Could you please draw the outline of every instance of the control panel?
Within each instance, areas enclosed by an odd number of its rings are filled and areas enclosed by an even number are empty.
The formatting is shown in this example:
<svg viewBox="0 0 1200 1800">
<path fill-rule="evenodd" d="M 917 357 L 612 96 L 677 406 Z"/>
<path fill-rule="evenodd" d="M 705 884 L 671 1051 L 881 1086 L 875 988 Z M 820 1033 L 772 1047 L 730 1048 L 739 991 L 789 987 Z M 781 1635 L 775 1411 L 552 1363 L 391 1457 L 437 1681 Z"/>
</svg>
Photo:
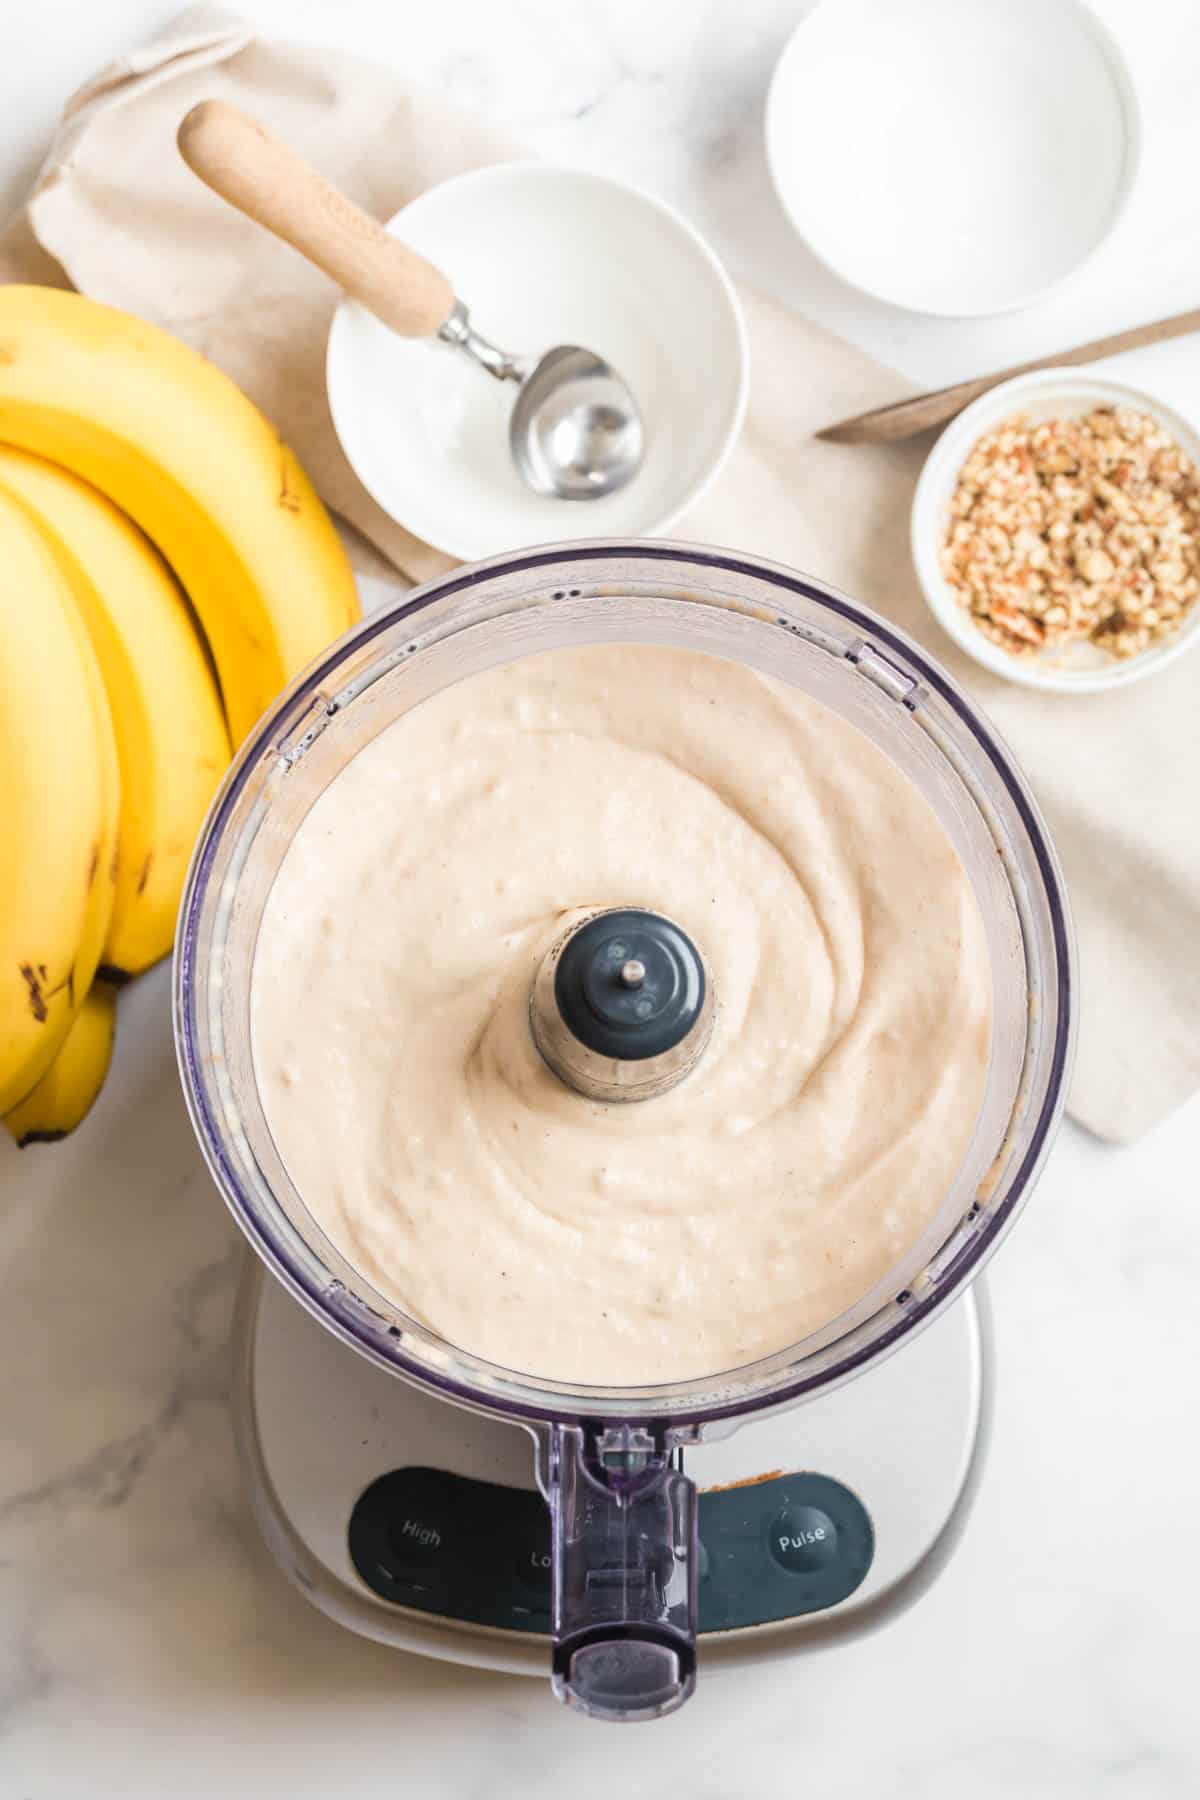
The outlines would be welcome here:
<svg viewBox="0 0 1200 1800">
<path fill-rule="evenodd" d="M 427 1467 L 397 1468 L 371 1482 L 354 1505 L 349 1527 L 349 1553 L 359 1576 L 377 1595 L 405 1607 L 481 1625 L 542 1634 L 550 1633 L 550 1526 L 548 1510 L 540 1494 Z M 773 1475 L 699 1493 L 699 1628 L 702 1634 L 759 1625 L 828 1609 L 851 1596 L 866 1577 L 874 1554 L 874 1526 L 860 1499 L 843 1484 L 817 1472 Z"/>
</svg>

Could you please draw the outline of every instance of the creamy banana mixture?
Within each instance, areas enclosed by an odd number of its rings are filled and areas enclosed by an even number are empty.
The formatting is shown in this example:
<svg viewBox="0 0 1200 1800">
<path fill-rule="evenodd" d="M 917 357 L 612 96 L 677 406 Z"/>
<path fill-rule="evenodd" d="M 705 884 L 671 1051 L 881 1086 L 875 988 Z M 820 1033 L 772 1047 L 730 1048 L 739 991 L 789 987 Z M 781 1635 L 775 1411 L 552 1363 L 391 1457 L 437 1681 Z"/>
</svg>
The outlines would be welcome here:
<svg viewBox="0 0 1200 1800">
<path fill-rule="evenodd" d="M 327 789 L 298 830 L 269 896 L 254 960 L 252 1046 L 268 1121 L 292 1179 L 323 1230 L 372 1284 L 454 1344 L 514 1370 L 576 1382 L 632 1385 L 715 1374 L 785 1347 L 830 1322 L 885 1278 L 930 1224 L 961 1165 L 981 1108 L 989 1055 L 991 977 L 981 917 L 958 855 L 922 796 L 863 734 L 815 702 L 739 666 L 694 653 L 630 645 L 551 651 L 460 682 L 385 729 Z M 539 1059 L 528 1020 L 530 984 L 565 915 L 577 907 L 645 906 L 679 922 L 703 953 L 718 999 L 714 1036 L 695 1070 L 667 1095 L 633 1104 L 595 1104 L 563 1085 Z"/>
</svg>

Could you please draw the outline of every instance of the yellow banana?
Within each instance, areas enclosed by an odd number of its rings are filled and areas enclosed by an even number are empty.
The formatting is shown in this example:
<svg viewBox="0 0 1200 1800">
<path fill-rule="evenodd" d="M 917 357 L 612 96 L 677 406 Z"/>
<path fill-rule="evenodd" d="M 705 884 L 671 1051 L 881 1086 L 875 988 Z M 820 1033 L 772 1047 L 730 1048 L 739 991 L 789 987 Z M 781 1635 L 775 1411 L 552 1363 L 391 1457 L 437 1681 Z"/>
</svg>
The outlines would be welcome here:
<svg viewBox="0 0 1200 1800">
<path fill-rule="evenodd" d="M 23 509 L 0 493 L 0 1116 L 6 1113 L 34 1087 L 57 1054 L 95 974 L 112 911 L 119 787 L 113 728 L 95 655 L 61 572 Z"/>
<path fill-rule="evenodd" d="M 121 809 L 113 912 L 102 954 L 102 965 L 125 976 L 138 973 L 169 951 L 189 855 L 208 805 L 231 755 L 228 735 L 203 646 L 171 572 L 145 536 L 95 490 L 62 468 L 0 443 L 0 489 L 22 505 L 39 530 L 68 583 L 98 658 L 115 728 L 121 787 Z"/>
<path fill-rule="evenodd" d="M 53 1062 L 30 1093 L 2 1121 L 21 1147 L 37 1142 L 52 1142 L 64 1137 L 81 1123 L 99 1094 L 110 1064 L 115 1030 L 116 990 L 111 984 L 98 979 L 87 993 Z"/>
<path fill-rule="evenodd" d="M 233 742 L 239 743 L 281 688 L 359 615 L 353 578 L 333 526 L 303 471 L 275 430 L 228 378 L 196 352 L 149 323 L 70 292 L 11 284 L 0 289 L 0 439 L 63 464 L 102 491 L 143 529 L 170 563 L 198 613 L 213 654 Z"/>
</svg>

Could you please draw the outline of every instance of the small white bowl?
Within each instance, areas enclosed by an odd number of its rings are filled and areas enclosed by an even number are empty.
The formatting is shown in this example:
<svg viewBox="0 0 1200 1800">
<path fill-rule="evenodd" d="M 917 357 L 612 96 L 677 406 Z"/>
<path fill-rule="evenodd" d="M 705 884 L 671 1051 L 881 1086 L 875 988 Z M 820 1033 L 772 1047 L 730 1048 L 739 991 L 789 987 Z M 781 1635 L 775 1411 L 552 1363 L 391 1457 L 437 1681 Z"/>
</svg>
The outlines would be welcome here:
<svg viewBox="0 0 1200 1800">
<path fill-rule="evenodd" d="M 946 429 L 927 458 L 914 495 L 911 526 L 912 552 L 918 578 L 931 612 L 957 645 L 983 667 L 1020 685 L 1059 692 L 1086 693 L 1125 687 L 1167 666 L 1200 641 L 1200 606 L 1193 609 L 1176 632 L 1125 661 L 1087 642 L 1045 648 L 1028 658 L 1013 656 L 984 636 L 958 601 L 940 568 L 940 554 L 949 530 L 952 499 L 962 467 L 977 441 L 1005 421 L 1020 415 L 1032 423 L 1054 418 L 1079 416 L 1099 406 L 1128 407 L 1153 417 L 1200 467 L 1200 433 L 1175 410 L 1144 391 L 1121 382 L 1065 369 L 1053 369 L 1015 378 L 995 388 L 968 407 Z"/>
<path fill-rule="evenodd" d="M 1128 65 L 1113 36 L 1081 0 L 823 0 L 805 16 L 782 54 L 771 83 L 766 116 L 767 157 L 782 206 L 816 255 L 841 278 L 878 298 L 920 313 L 951 317 L 991 315 L 1030 305 L 1058 287 L 1099 249 L 1126 207 L 1141 153 L 1140 108 Z"/>
<path fill-rule="evenodd" d="M 423 193 L 386 227 L 444 270 L 481 333 L 511 352 L 539 352 L 560 343 L 579 344 L 606 358 L 631 386 L 647 429 L 645 463 L 628 487 L 603 499 L 573 502 L 539 496 L 526 487 L 511 464 L 507 432 L 516 386 L 493 379 L 462 353 L 434 340 L 399 339 L 355 302 L 343 300 L 332 323 L 327 356 L 328 397 L 338 438 L 358 477 L 385 512 L 426 542 L 464 561 L 564 537 L 661 535 L 715 479 L 739 434 L 747 400 L 749 355 L 739 301 L 716 256 L 682 215 L 634 186 L 582 170 L 530 161 L 491 166 L 459 176 Z"/>
</svg>

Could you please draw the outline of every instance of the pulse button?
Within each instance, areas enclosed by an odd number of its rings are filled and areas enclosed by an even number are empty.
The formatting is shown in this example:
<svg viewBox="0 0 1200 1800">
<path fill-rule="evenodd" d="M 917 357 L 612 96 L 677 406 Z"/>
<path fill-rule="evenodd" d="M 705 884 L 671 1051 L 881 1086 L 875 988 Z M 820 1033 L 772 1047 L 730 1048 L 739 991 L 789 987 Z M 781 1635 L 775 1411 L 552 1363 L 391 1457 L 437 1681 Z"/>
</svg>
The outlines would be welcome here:
<svg viewBox="0 0 1200 1800">
<path fill-rule="evenodd" d="M 826 1568 L 838 1558 L 838 1529 L 829 1515 L 817 1506 L 794 1504 L 784 1508 L 776 1517 L 769 1528 L 768 1546 L 773 1559 L 786 1571 L 801 1574 L 810 1574 Z"/>
</svg>

